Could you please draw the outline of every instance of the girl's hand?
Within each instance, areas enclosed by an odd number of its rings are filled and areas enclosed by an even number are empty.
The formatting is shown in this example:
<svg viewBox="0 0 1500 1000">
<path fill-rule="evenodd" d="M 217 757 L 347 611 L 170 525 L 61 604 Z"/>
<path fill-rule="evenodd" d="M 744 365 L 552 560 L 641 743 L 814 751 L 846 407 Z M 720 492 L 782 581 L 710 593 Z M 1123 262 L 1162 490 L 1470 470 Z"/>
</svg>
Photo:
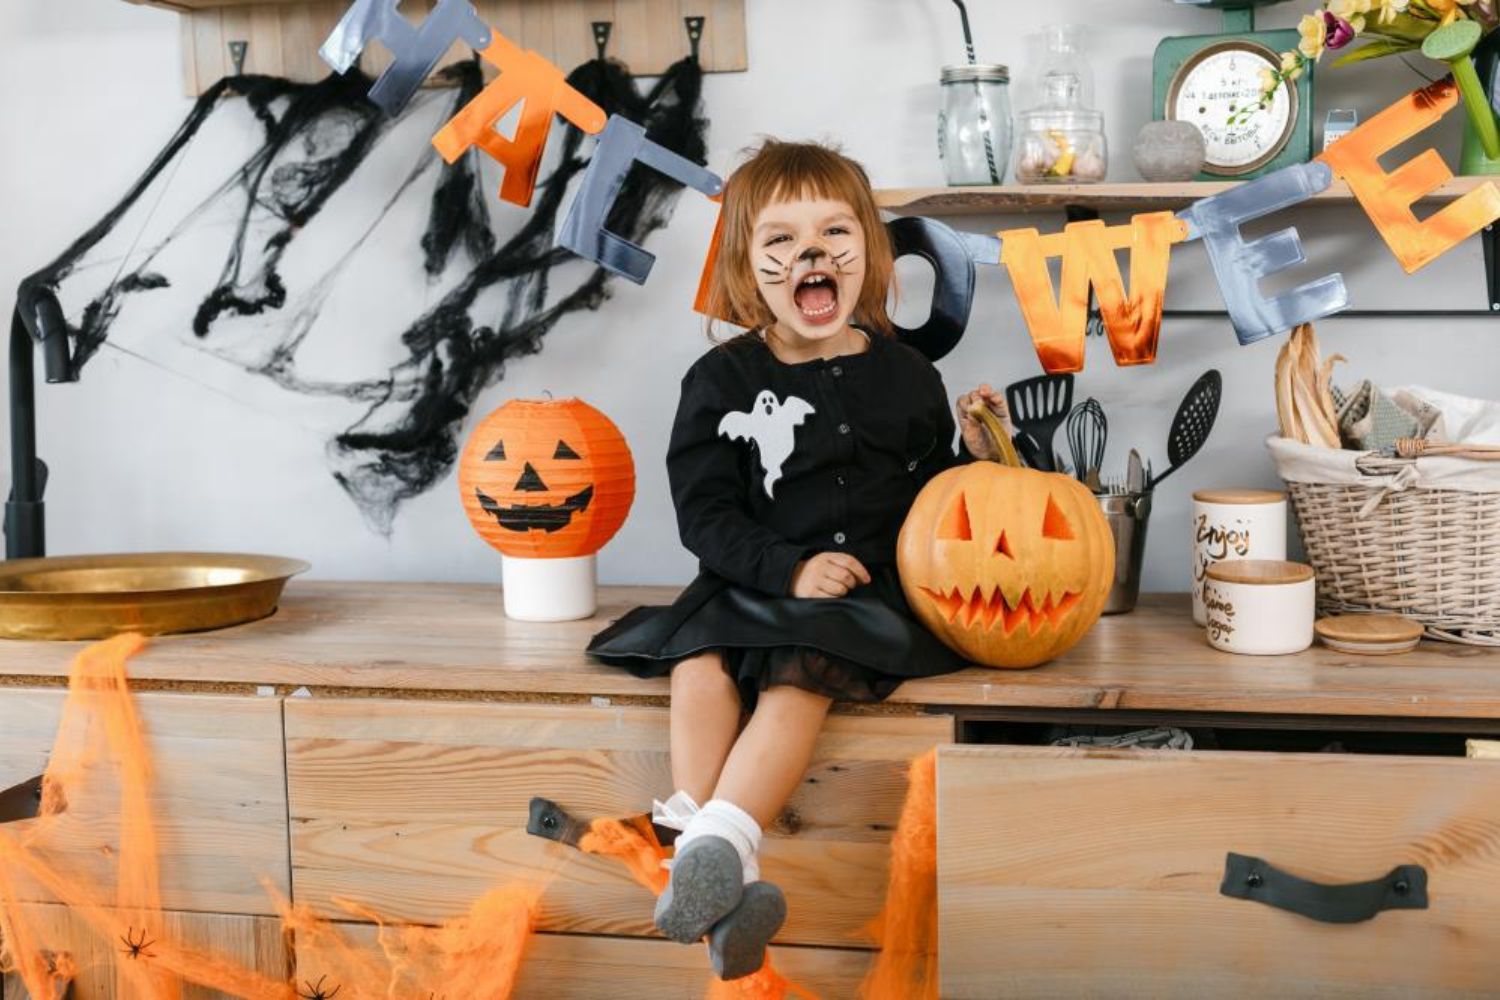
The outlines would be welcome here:
<svg viewBox="0 0 1500 1000">
<path fill-rule="evenodd" d="M 1010 418 L 1003 394 L 987 384 L 981 384 L 978 388 L 959 397 L 956 405 L 958 422 L 965 446 L 971 456 L 981 460 L 1001 460 L 1002 457 L 981 424 L 968 412 L 975 403 L 983 403 L 998 415 L 1010 431 Z"/>
<path fill-rule="evenodd" d="M 843 597 L 858 585 L 871 583 L 871 576 L 864 566 L 852 555 L 834 552 L 823 552 L 799 563 L 794 573 L 792 581 L 792 595 L 801 598 L 816 598 L 821 599 Z"/>
</svg>

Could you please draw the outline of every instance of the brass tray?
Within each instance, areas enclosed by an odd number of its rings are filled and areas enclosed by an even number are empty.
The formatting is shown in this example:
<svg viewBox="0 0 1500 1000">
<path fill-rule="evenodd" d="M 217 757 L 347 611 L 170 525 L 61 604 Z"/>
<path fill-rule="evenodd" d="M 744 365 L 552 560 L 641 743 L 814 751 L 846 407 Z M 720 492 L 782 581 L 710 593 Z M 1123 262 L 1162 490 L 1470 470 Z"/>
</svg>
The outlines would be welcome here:
<svg viewBox="0 0 1500 1000">
<path fill-rule="evenodd" d="M 310 568 L 304 560 L 245 554 L 166 552 L 36 558 L 0 562 L 0 638 L 35 640 L 96 639 L 130 631 L 150 635 L 217 629 L 263 618 L 273 613 L 287 579 Z"/>
</svg>

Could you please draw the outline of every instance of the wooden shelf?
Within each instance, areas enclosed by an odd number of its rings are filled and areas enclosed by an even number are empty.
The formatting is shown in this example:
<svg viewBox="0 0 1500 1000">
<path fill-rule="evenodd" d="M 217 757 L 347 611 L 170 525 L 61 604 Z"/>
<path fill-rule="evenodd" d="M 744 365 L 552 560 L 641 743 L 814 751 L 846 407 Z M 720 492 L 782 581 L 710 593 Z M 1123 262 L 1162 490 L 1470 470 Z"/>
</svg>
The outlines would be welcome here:
<svg viewBox="0 0 1500 1000">
<path fill-rule="evenodd" d="M 878 206 L 895 214 L 949 216 L 1022 213 L 1059 210 L 1069 205 L 1102 210 L 1177 210 L 1196 200 L 1225 191 L 1240 182 L 1141 183 L 1073 184 L 881 189 L 876 191 Z M 1427 196 L 1423 201 L 1452 201 L 1491 179 L 1485 176 L 1456 177 Z M 1309 204 L 1336 205 L 1355 202 L 1346 183 L 1337 180 L 1329 189 L 1309 199 Z"/>
</svg>

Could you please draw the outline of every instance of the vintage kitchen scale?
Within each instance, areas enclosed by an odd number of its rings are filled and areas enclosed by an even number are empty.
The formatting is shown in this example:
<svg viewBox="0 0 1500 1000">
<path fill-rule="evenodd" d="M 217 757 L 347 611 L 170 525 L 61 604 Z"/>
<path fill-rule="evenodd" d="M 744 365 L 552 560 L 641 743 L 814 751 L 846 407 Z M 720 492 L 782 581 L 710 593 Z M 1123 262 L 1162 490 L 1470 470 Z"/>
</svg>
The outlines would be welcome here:
<svg viewBox="0 0 1500 1000">
<path fill-rule="evenodd" d="M 1204 134 L 1207 156 L 1200 180 L 1249 179 L 1295 163 L 1306 162 L 1312 156 L 1313 73 L 1310 64 L 1299 79 L 1278 88 L 1272 104 L 1235 124 L 1228 123 L 1237 110 L 1260 99 L 1260 70 L 1279 68 L 1281 52 L 1295 49 L 1300 37 L 1295 29 L 1258 31 L 1254 29 L 1255 8 L 1285 0 L 1173 0 L 1185 6 L 1212 7 L 1223 11 L 1222 33 L 1164 38 L 1153 56 L 1153 119 L 1185 120 L 1197 125 Z"/>
</svg>

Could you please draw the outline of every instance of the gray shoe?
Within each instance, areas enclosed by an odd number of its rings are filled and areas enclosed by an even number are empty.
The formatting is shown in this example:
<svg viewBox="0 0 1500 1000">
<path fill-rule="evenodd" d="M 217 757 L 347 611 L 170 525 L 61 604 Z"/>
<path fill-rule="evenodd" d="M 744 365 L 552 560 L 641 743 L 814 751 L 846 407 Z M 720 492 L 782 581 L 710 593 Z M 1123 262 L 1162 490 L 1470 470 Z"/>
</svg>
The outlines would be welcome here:
<svg viewBox="0 0 1500 1000">
<path fill-rule="evenodd" d="M 714 836 L 705 836 L 692 841 L 674 857 L 669 885 L 657 901 L 654 926 L 666 937 L 680 943 L 689 944 L 701 940 L 711 928 L 739 905 L 744 888 L 742 862 L 736 849 L 725 839 Z"/>
<path fill-rule="evenodd" d="M 711 929 L 709 940 L 710 959 L 715 973 L 722 980 L 733 980 L 754 974 L 764 965 L 766 947 L 784 923 L 787 913 L 786 901 L 780 889 L 768 882 L 757 881 L 743 887 L 741 899 L 738 906 Z"/>
</svg>

